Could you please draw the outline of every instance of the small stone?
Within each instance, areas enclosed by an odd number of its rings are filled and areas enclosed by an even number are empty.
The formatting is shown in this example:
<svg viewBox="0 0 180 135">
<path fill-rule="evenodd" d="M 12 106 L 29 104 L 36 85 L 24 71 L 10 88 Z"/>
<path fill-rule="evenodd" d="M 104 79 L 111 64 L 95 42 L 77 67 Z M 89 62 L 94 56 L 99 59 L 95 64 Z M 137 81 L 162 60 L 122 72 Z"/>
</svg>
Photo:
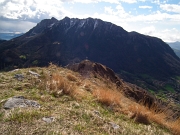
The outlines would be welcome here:
<svg viewBox="0 0 180 135">
<path fill-rule="evenodd" d="M 14 79 L 15 77 L 18 81 L 22 81 L 24 78 L 25 77 L 21 74 L 15 74 Z"/>
<path fill-rule="evenodd" d="M 96 110 L 94 110 L 94 114 L 98 115 L 99 116 L 100 116 L 100 112 Z"/>
<path fill-rule="evenodd" d="M 29 73 L 37 77 L 41 76 L 37 73 L 29 70 Z"/>
<path fill-rule="evenodd" d="M 115 129 L 115 130 L 120 128 L 121 127 L 113 122 L 109 122 L 110 125 L 111 123 L 112 128 Z"/>
<path fill-rule="evenodd" d="M 55 117 L 44 117 L 41 119 L 47 123 L 52 123 L 55 119 Z"/>
</svg>

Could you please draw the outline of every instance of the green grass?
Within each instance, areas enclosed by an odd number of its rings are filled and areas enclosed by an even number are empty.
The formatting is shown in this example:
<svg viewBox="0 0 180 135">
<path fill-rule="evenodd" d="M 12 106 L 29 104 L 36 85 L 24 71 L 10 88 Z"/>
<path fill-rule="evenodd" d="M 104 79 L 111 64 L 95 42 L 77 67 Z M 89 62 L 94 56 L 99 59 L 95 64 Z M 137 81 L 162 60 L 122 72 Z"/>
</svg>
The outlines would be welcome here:
<svg viewBox="0 0 180 135">
<path fill-rule="evenodd" d="M 167 86 L 166 84 L 164 88 L 170 92 L 175 92 L 174 88 L 169 84 L 167 84 Z"/>
<path fill-rule="evenodd" d="M 176 79 L 180 80 L 180 76 L 176 76 Z"/>
<path fill-rule="evenodd" d="M 38 110 L 32 110 L 34 109 L 30 110 L 32 109 L 27 110 L 26 108 L 26 110 L 17 108 L 16 109 L 11 112 L 10 111 L 9 117 L 5 119 L 6 122 L 10 122 L 21 123 L 27 122 L 29 123 L 36 119 L 39 119 L 43 117 L 44 116 L 43 112 L 42 112 Z"/>
</svg>

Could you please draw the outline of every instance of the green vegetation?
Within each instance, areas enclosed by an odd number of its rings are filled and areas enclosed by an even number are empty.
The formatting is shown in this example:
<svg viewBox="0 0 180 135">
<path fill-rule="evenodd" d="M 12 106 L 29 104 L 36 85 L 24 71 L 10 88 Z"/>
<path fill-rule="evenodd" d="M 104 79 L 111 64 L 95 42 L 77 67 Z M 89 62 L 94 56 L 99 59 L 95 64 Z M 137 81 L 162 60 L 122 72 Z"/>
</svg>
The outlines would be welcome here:
<svg viewBox="0 0 180 135">
<path fill-rule="evenodd" d="M 38 64 L 38 60 L 34 60 L 32 63 L 33 65 L 37 65 Z"/>
<path fill-rule="evenodd" d="M 24 55 L 20 55 L 19 58 L 25 60 L 26 60 L 26 56 Z"/>
<path fill-rule="evenodd" d="M 180 76 L 176 76 L 177 79 L 180 80 Z"/>
<path fill-rule="evenodd" d="M 172 85 L 168 84 L 166 86 L 165 84 L 165 89 L 169 91 L 170 92 L 175 92 L 174 87 L 173 89 Z"/>
<path fill-rule="evenodd" d="M 21 123 L 27 122 L 29 123 L 36 119 L 42 118 L 44 116 L 43 112 L 42 112 L 38 110 L 34 110 L 28 109 L 30 110 L 24 109 L 20 109 L 18 108 L 16 109 L 11 112 L 10 111 L 9 117 L 4 120 L 7 122 L 9 122 L 7 121 L 18 123 L 16 122 Z"/>
</svg>

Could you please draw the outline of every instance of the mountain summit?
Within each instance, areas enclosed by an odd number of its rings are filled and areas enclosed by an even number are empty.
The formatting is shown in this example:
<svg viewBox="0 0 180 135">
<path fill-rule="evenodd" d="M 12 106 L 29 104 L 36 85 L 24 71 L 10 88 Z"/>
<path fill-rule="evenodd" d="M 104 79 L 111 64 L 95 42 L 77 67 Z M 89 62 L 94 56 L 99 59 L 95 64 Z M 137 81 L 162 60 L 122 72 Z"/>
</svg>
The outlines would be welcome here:
<svg viewBox="0 0 180 135">
<path fill-rule="evenodd" d="M 153 78 L 163 79 L 171 76 L 180 74 L 180 60 L 169 46 L 169 45 L 164 42 L 158 38 L 140 34 L 136 32 L 126 32 L 123 28 L 112 23 L 103 21 L 99 19 L 95 19 L 91 18 L 84 19 L 70 18 L 66 17 L 63 19 L 58 21 L 58 20 L 54 18 L 42 20 L 40 23 L 22 36 L 0 44 L 0 68 L 3 69 L 12 66 L 24 67 L 35 66 L 46 66 L 50 62 L 52 62 L 63 66 L 72 63 L 80 62 L 82 60 L 87 59 L 104 64 L 111 68 L 117 73 L 123 73 L 141 75 L 147 75 Z"/>
</svg>

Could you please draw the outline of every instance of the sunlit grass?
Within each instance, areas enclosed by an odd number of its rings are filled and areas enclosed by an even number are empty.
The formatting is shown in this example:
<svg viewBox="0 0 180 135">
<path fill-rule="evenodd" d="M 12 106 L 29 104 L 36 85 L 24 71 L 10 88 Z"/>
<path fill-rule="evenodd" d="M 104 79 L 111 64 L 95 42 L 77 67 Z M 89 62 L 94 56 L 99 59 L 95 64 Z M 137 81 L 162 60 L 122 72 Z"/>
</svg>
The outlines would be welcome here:
<svg viewBox="0 0 180 135">
<path fill-rule="evenodd" d="M 164 113 L 156 113 L 154 108 L 148 108 L 124 96 L 120 90 L 116 88 L 112 83 L 107 83 L 103 80 L 98 78 L 84 78 L 79 74 L 56 66 L 51 64 L 48 68 L 37 68 L 21 69 L 17 72 L 3 72 L 0 76 L 4 85 L 0 86 L 0 100 L 2 101 L 0 105 L 3 106 L 4 101 L 10 97 L 18 95 L 21 95 L 28 99 L 35 100 L 41 105 L 41 109 L 27 108 L 17 108 L 13 110 L 8 110 L 6 111 L 1 108 L 0 115 L 1 125 L 0 131 L 6 134 L 81 134 L 87 135 L 92 134 L 108 134 L 106 135 L 115 134 L 146 134 L 144 135 L 155 134 L 171 134 L 169 130 L 175 133 L 179 133 L 179 120 L 172 122 L 167 122 L 166 119 L 167 115 Z M 55 117 L 55 121 L 49 124 L 43 121 L 41 118 L 51 116 Z M 25 77 L 21 82 L 12 77 L 17 73 L 21 73 L 25 75 Z M 40 77 L 32 76 L 28 71 L 30 70 L 36 72 L 41 75 Z M 111 123 L 117 124 L 120 127 L 116 129 L 113 128 Z"/>
</svg>

